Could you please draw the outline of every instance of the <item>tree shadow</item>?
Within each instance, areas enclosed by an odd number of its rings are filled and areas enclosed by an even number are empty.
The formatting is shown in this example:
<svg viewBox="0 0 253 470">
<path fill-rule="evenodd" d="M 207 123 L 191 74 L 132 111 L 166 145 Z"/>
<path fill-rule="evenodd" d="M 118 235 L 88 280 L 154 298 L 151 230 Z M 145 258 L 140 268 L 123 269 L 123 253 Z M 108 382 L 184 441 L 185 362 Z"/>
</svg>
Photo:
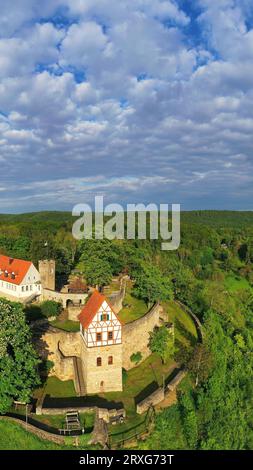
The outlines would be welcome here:
<svg viewBox="0 0 253 470">
<path fill-rule="evenodd" d="M 197 338 L 190 332 L 185 328 L 185 326 L 179 319 L 175 318 L 175 323 L 174 321 L 175 327 L 175 328 L 178 332 L 181 335 L 189 342 L 192 347 L 194 347 L 197 342 Z"/>
<path fill-rule="evenodd" d="M 187 364 L 192 356 L 192 350 L 184 344 L 178 340 L 175 340 L 175 346 L 176 352 L 174 358 L 175 359 L 177 363 L 181 364 L 183 366 L 187 365 Z"/>
</svg>

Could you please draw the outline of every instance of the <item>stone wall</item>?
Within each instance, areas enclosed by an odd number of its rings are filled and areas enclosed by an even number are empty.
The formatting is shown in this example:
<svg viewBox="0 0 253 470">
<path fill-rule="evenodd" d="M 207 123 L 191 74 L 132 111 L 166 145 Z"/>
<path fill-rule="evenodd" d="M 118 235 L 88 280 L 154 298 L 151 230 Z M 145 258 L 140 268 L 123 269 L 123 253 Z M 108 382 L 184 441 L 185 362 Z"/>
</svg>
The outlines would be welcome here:
<svg viewBox="0 0 253 470">
<path fill-rule="evenodd" d="M 160 387 L 151 394 L 146 398 L 139 403 L 137 405 L 136 411 L 138 414 L 142 414 L 147 411 L 150 406 L 154 406 L 164 400 L 165 395 L 163 387 Z"/>
<path fill-rule="evenodd" d="M 167 386 L 167 388 L 169 391 L 173 391 L 177 389 L 178 385 L 179 385 L 186 375 L 187 374 L 186 370 L 180 370 L 175 377 L 171 380 Z"/>
<path fill-rule="evenodd" d="M 123 276 L 120 280 L 120 290 L 112 293 L 108 295 L 109 300 L 116 314 L 122 309 L 123 305 L 123 301 L 125 296 L 126 290 L 126 286 L 128 279 L 129 281 L 129 276 L 125 275 L 127 276 Z"/>
<path fill-rule="evenodd" d="M 62 303 L 62 304 L 65 309 L 68 305 L 68 303 L 72 302 L 73 304 L 77 304 L 81 306 L 84 305 L 88 294 L 87 293 L 83 294 L 64 293 L 44 288 L 41 296 L 40 301 L 43 300 L 54 300 L 54 301 Z"/>
<path fill-rule="evenodd" d="M 110 418 L 123 415 L 121 416 L 126 417 L 126 412 L 124 408 L 117 409 L 113 409 L 103 408 L 95 406 L 71 406 L 73 407 L 50 408 L 43 407 L 37 411 L 37 406 L 36 409 L 36 414 L 51 415 L 51 416 L 58 415 L 63 415 L 70 411 L 76 411 L 80 413 L 97 413 L 99 418 L 99 419 L 103 419 L 106 423 L 110 423 Z"/>
<path fill-rule="evenodd" d="M 56 376 L 61 380 L 75 380 L 75 377 L 72 356 L 80 356 L 80 337 L 79 332 L 75 333 L 69 333 L 51 327 L 44 333 L 43 333 L 39 341 L 36 341 L 36 346 L 41 357 L 48 360 L 52 361 L 54 364 L 53 368 L 50 370 L 49 375 Z"/>
<path fill-rule="evenodd" d="M 83 306 L 68 306 L 68 319 L 74 321 L 79 321 L 78 317 L 82 310 Z"/>
<path fill-rule="evenodd" d="M 150 351 L 148 346 L 149 340 L 149 333 L 154 330 L 155 326 L 159 326 L 160 322 L 160 317 L 162 316 L 163 310 L 159 304 L 155 304 L 148 313 L 139 319 L 129 323 L 123 326 L 122 332 L 123 342 L 123 368 L 128 370 L 134 367 L 135 365 L 130 359 L 131 355 L 137 352 L 141 352 L 143 360 L 150 355 Z"/>
</svg>

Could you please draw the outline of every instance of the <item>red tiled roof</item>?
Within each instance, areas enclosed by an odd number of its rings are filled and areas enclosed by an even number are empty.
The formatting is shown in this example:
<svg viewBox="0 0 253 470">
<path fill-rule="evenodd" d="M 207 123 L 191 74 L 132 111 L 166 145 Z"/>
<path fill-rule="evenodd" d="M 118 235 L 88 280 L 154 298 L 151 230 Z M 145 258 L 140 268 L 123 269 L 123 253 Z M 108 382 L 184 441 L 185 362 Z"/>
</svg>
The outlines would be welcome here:
<svg viewBox="0 0 253 470">
<path fill-rule="evenodd" d="M 10 257 L 2 255 L 0 255 L 0 280 L 2 280 L 13 284 L 20 285 L 32 264 L 31 262 L 18 259 L 14 259 Z M 11 277 L 12 272 L 13 274 L 14 272 L 15 278 L 11 278 Z M 8 273 L 8 277 L 5 276 L 5 271 L 9 272 Z"/>
<path fill-rule="evenodd" d="M 78 317 L 80 321 L 80 322 L 84 328 L 87 328 L 100 308 L 104 301 L 106 301 L 115 315 L 117 318 L 117 316 L 113 310 L 113 309 L 104 295 L 95 290 L 91 296 L 88 300 Z"/>
</svg>

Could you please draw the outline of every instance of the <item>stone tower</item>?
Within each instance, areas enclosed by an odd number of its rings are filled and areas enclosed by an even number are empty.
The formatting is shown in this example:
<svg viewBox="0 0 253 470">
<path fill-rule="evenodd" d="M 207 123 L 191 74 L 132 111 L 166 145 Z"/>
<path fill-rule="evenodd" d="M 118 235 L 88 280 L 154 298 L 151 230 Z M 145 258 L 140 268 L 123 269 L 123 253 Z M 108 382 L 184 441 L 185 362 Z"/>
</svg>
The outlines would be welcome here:
<svg viewBox="0 0 253 470">
<path fill-rule="evenodd" d="M 81 355 L 83 375 L 86 394 L 92 394 L 116 391 L 122 391 L 122 326 L 117 316 L 110 306 L 107 302 L 106 298 L 97 291 L 95 291 L 87 302 L 79 316 L 80 324 L 81 346 Z"/>
<path fill-rule="evenodd" d="M 55 291 L 55 260 L 40 260 L 39 263 L 39 271 L 41 278 L 41 280 L 42 288 L 49 289 L 53 291 Z"/>
</svg>

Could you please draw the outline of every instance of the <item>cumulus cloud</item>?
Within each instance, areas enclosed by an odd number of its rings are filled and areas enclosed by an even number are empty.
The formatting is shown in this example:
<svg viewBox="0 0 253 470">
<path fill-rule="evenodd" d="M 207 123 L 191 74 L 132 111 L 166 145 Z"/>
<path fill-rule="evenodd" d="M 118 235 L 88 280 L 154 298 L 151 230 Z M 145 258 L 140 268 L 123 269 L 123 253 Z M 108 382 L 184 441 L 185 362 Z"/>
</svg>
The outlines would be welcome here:
<svg viewBox="0 0 253 470">
<path fill-rule="evenodd" d="M 169 0 L 84 0 L 46 0 L 40 4 L 34 0 L 13 1 L 11 12 L 7 0 L 0 0 L 0 159 L 1 163 L 0 186 L 1 193 L 0 212 L 41 209 L 70 209 L 74 203 L 90 201 L 97 192 L 105 194 L 109 202 L 179 202 L 186 208 L 251 208 L 253 170 L 252 159 L 253 101 L 252 66 L 253 55 L 252 2 L 245 0 L 196 0 L 200 13 L 181 9 L 182 2 Z"/>
</svg>

